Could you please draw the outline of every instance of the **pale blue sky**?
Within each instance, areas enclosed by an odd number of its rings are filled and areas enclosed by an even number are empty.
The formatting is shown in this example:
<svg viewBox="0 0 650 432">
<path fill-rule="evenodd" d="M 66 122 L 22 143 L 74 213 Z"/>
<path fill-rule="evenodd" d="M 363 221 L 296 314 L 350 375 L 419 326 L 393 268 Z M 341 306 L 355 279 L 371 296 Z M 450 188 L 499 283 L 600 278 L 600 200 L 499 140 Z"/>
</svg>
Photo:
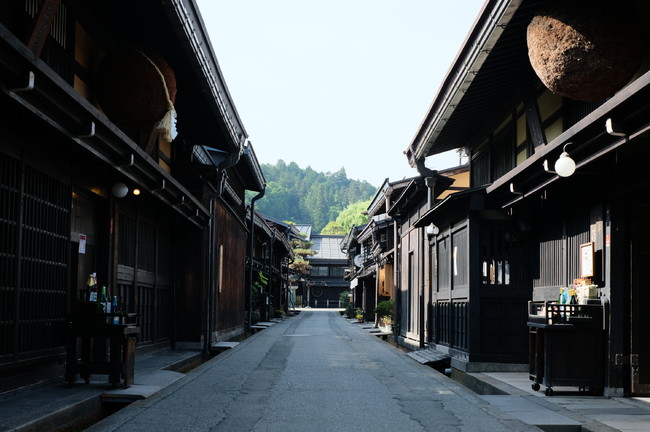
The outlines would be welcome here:
<svg viewBox="0 0 650 432">
<path fill-rule="evenodd" d="M 279 159 L 324 172 L 334 172 L 344 167 L 349 178 L 365 180 L 378 187 L 386 177 L 396 180 L 417 175 L 417 171 L 409 166 L 403 152 L 411 142 L 437 91 L 483 4 L 483 0 L 457 0 L 453 2 L 436 0 L 197 0 L 229 90 L 260 162 L 273 164 Z M 458 165 L 458 155 L 453 154 L 428 160 L 426 164 L 436 170 Z"/>
</svg>

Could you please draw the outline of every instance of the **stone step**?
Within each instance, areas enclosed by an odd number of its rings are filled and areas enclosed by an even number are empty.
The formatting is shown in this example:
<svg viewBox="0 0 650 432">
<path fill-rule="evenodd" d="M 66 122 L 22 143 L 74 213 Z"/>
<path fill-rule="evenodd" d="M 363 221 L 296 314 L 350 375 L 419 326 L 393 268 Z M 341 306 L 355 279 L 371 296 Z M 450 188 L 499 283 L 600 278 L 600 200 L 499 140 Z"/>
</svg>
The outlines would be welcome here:
<svg viewBox="0 0 650 432">
<path fill-rule="evenodd" d="M 273 322 L 267 321 L 265 322 L 257 322 L 256 325 L 261 326 L 269 327 L 277 323 Z"/>
<path fill-rule="evenodd" d="M 445 362 L 449 361 L 451 357 L 447 354 L 433 349 L 422 349 L 424 350 L 419 350 L 408 353 L 407 355 L 422 364 L 431 364 L 441 362 Z"/>
<path fill-rule="evenodd" d="M 219 341 L 221 342 L 216 342 L 212 343 L 211 348 L 214 351 L 222 351 L 234 348 L 236 346 L 240 343 L 238 342 Z"/>
</svg>

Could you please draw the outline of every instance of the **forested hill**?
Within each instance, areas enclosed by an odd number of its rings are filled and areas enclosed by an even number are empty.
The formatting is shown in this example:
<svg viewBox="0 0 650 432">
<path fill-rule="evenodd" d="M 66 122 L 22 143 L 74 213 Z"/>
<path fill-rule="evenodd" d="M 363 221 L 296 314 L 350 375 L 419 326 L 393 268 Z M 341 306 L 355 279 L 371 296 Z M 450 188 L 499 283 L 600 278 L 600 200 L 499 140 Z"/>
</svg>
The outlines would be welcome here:
<svg viewBox="0 0 650 432">
<path fill-rule="evenodd" d="M 366 181 L 348 179 L 344 168 L 334 173 L 328 173 L 317 172 L 309 167 L 302 169 L 294 162 L 286 163 L 280 159 L 275 165 L 265 164 L 260 164 L 267 183 L 265 196 L 255 203 L 255 209 L 265 215 L 284 221 L 289 221 L 302 224 L 312 224 L 313 233 L 319 233 L 328 222 L 334 221 L 342 210 L 352 203 L 368 200 L 374 196 L 377 188 Z"/>
</svg>

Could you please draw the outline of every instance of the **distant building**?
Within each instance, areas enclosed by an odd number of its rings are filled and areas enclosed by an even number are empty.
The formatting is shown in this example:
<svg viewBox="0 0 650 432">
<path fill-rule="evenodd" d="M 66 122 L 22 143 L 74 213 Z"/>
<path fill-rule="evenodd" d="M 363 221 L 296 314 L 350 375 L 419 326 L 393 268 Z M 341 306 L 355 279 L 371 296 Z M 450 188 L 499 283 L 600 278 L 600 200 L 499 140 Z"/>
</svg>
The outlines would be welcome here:
<svg viewBox="0 0 650 432">
<path fill-rule="evenodd" d="M 311 249 L 316 250 L 316 254 L 308 258 L 311 268 L 310 275 L 306 278 L 295 281 L 296 306 L 326 308 L 339 308 L 339 294 L 350 289 L 350 283 L 344 279 L 344 273 L 347 267 L 347 255 L 340 251 L 340 243 L 344 236 L 332 235 L 311 235 L 311 225 L 294 225 L 304 235 L 303 239 L 312 243 Z"/>
<path fill-rule="evenodd" d="M 440 200 L 452 194 L 464 191 L 469 186 L 469 165 L 464 165 L 435 172 L 435 176 L 440 176 L 440 180 L 435 182 L 429 180 L 429 186 L 422 176 L 391 182 L 387 178 L 378 189 L 367 210 L 369 220 L 368 224 L 355 227 L 343 238 L 340 246 L 348 258 L 348 267 L 344 278 L 350 281 L 353 293 L 353 307 L 364 309 L 365 319 L 374 321 L 374 309 L 379 302 L 393 298 L 399 313 L 408 301 L 407 297 L 402 299 L 403 292 L 400 288 L 395 293 L 396 281 L 398 277 L 395 259 L 401 236 L 410 232 L 408 225 L 415 207 L 426 205 L 430 188 L 436 199 Z"/>
</svg>

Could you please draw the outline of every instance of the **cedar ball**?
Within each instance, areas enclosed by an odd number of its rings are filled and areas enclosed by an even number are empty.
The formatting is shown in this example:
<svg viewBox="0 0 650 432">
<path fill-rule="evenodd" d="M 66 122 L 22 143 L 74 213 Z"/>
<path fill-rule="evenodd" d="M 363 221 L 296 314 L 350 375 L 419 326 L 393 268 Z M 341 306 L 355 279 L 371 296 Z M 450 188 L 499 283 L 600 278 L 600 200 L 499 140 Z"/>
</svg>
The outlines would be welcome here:
<svg viewBox="0 0 650 432">
<path fill-rule="evenodd" d="M 529 57 L 532 67 L 544 85 L 554 93 L 581 101 L 596 101 L 612 96 L 628 83 L 640 66 L 646 46 L 646 40 L 640 23 L 629 6 L 624 3 L 606 2 L 565 1 L 554 3 L 533 18 L 527 29 L 527 40 Z"/>
<path fill-rule="evenodd" d="M 100 62 L 95 73 L 95 91 L 99 104 L 108 117 L 121 128 L 127 130 L 134 128 L 148 127 L 161 120 L 167 111 L 168 105 L 161 76 L 154 67 L 142 54 L 152 60 L 164 76 L 170 99 L 174 104 L 176 93 L 176 82 L 174 72 L 163 58 L 151 49 L 138 47 L 136 48 L 125 48 L 107 55 Z"/>
</svg>

